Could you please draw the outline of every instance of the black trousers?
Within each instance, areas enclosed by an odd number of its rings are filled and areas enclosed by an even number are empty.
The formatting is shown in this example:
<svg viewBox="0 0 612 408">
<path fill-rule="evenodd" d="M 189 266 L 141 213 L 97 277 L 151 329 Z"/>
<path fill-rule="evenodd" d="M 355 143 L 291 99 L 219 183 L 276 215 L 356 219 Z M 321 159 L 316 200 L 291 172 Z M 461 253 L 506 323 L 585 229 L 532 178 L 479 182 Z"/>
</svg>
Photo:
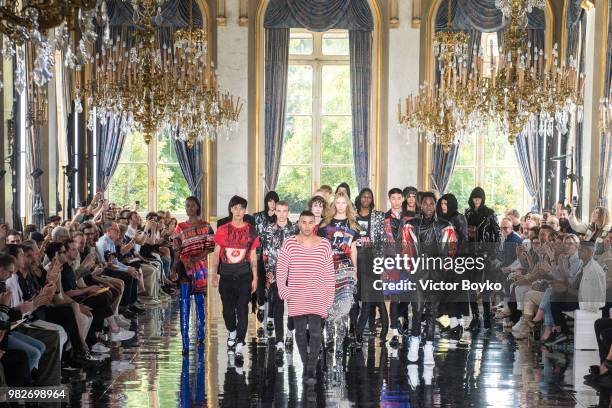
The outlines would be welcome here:
<svg viewBox="0 0 612 408">
<path fill-rule="evenodd" d="M 356 335 L 361 335 L 369 320 L 371 329 L 375 329 L 375 325 L 372 325 L 372 311 L 375 316 L 376 308 L 378 308 L 381 320 L 382 330 L 380 336 L 382 339 L 386 338 L 387 333 L 389 328 L 389 320 L 386 307 L 384 302 L 362 302 L 361 309 L 357 322 L 356 331 Z"/>
<path fill-rule="evenodd" d="M 266 272 L 262 253 L 258 257 L 257 267 L 258 281 L 256 292 L 255 294 L 257 305 L 261 306 L 265 305 L 267 299 L 266 298 Z M 270 314 L 269 317 L 273 317 Z"/>
<path fill-rule="evenodd" d="M 45 316 L 44 320 L 61 326 L 64 328 L 71 343 L 74 351 L 81 351 L 81 343 L 78 326 L 74 312 L 72 308 L 69 304 L 61 304 L 59 305 L 53 305 L 45 307 Z"/>
<path fill-rule="evenodd" d="M 107 269 L 105 272 L 106 275 L 119 279 L 121 279 L 124 283 L 124 290 L 122 298 L 120 304 L 122 306 L 127 306 L 131 305 L 136 302 L 138 295 L 138 280 L 126 272 L 110 270 Z"/>
<path fill-rule="evenodd" d="M 567 335 L 569 331 L 567 324 L 566 318 L 563 314 L 564 311 L 573 311 L 578 309 L 579 305 L 577 301 L 577 296 L 575 296 L 564 294 L 560 295 L 553 293 L 551 297 L 551 302 L 550 304 L 555 326 L 561 326 L 561 331 Z"/>
<path fill-rule="evenodd" d="M 94 333 L 103 331 L 104 319 L 113 315 L 113 311 L 111 305 L 111 296 L 109 292 L 105 292 L 98 295 L 89 297 L 83 300 L 82 303 L 91 308 L 92 317 L 93 317 L 91 326 L 86 340 L 89 345 L 95 344 L 96 340 Z"/>
<path fill-rule="evenodd" d="M 411 302 L 400 302 L 392 301 L 390 304 L 390 325 L 392 329 L 399 329 L 399 317 L 407 318 L 408 314 L 408 307 Z M 413 305 L 413 315 L 416 308 Z M 416 303 L 412 302 L 413 303 L 416 305 Z"/>
<path fill-rule="evenodd" d="M 18 387 L 21 386 L 32 386 L 32 379 L 31 379 L 27 356 L 25 352 L 21 350 L 6 350 L 0 361 L 0 369 L 2 371 L 2 379 L 5 381 L 0 381 L 0 386 Z"/>
<path fill-rule="evenodd" d="M 270 292 L 271 304 L 272 316 L 269 316 L 274 318 L 274 324 L 275 330 L 276 342 L 283 341 L 284 335 L 284 327 L 283 323 L 284 317 L 284 300 L 280 299 L 278 292 L 278 288 L 276 282 L 273 282 L 270 287 Z"/>
<path fill-rule="evenodd" d="M 295 338 L 304 368 L 309 375 L 314 375 L 321 347 L 321 340 L 323 319 L 318 315 L 313 314 L 293 316 L 295 327 Z"/>
<path fill-rule="evenodd" d="M 251 288 L 252 274 L 237 277 L 229 274 L 221 276 L 219 284 L 219 291 L 223 307 L 223 316 L 226 328 L 229 332 L 237 331 L 236 342 L 244 344 L 248 325 L 248 309 L 251 298 Z"/>
<path fill-rule="evenodd" d="M 602 362 L 607 359 L 608 354 L 612 345 L 612 319 L 608 318 L 601 318 L 596 320 L 594 324 L 594 328 L 598 345 L 600 360 Z"/>
</svg>

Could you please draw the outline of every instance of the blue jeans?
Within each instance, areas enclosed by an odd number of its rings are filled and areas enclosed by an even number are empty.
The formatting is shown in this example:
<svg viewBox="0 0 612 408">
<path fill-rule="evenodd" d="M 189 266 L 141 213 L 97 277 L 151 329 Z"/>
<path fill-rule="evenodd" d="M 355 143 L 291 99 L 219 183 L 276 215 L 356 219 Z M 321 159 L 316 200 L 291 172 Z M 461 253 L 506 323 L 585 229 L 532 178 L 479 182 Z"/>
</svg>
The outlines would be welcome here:
<svg viewBox="0 0 612 408">
<path fill-rule="evenodd" d="M 539 308 L 545 312 L 544 317 L 544 326 L 554 326 L 554 321 L 550 305 L 550 299 L 553 292 L 552 288 L 548 288 L 544 293 L 544 295 L 540 303 Z"/>
<path fill-rule="evenodd" d="M 30 371 L 35 368 L 37 369 L 41 357 L 45 350 L 45 346 L 42 342 L 24 334 L 17 332 L 10 332 L 8 338 L 8 350 L 20 350 L 26 353 L 28 360 L 28 364 Z"/>
</svg>

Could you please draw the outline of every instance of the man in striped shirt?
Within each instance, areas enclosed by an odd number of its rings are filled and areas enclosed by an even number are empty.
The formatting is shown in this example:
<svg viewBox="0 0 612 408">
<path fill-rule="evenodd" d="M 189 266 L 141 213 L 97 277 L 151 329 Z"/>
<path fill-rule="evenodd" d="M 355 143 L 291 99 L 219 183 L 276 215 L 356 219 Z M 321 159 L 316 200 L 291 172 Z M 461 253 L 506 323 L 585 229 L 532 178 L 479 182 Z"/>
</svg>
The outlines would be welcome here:
<svg viewBox="0 0 612 408">
<path fill-rule="evenodd" d="M 316 381 L 316 369 L 321 345 L 322 325 L 334 301 L 335 287 L 335 274 L 333 262 L 331 244 L 326 240 L 314 234 L 315 225 L 313 212 L 303 211 L 300 215 L 298 222 L 300 234 L 285 239 L 278 257 L 276 269 L 276 280 L 279 297 L 287 301 L 288 315 L 294 318 L 295 330 L 295 338 L 300 354 L 304 368 L 304 379 L 307 385 L 314 385 Z M 308 338 L 306 331 L 307 327 L 309 334 Z"/>
</svg>

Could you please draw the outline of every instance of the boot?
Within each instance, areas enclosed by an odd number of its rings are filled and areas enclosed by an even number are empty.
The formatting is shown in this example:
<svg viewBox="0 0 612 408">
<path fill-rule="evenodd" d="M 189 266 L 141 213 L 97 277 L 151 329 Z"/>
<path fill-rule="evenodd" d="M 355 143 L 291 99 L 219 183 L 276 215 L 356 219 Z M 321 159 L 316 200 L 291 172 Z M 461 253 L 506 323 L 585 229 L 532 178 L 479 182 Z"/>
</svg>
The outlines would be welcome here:
<svg viewBox="0 0 612 408">
<path fill-rule="evenodd" d="M 196 306 L 198 321 L 198 335 L 197 339 L 199 344 L 203 344 L 204 340 L 205 328 L 205 308 L 204 297 L 202 293 L 198 293 L 194 295 Z"/>
<path fill-rule="evenodd" d="M 191 299 L 190 290 L 190 285 L 187 283 L 180 283 L 180 324 L 182 339 L 182 346 L 183 354 L 187 354 L 189 350 L 189 326 L 190 304 Z"/>
</svg>

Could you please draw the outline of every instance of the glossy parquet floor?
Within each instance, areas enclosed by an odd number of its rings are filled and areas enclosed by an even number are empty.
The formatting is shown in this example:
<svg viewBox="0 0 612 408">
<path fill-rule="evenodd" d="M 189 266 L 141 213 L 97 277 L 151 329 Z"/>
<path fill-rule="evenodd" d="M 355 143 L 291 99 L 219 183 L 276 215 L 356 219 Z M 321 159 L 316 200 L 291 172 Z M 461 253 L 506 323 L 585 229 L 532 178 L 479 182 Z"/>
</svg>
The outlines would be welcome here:
<svg viewBox="0 0 612 408">
<path fill-rule="evenodd" d="M 243 368 L 234 368 L 228 359 L 225 343 L 227 334 L 223 324 L 218 295 L 215 291 L 208 300 L 207 344 L 199 350 L 194 346 L 188 358 L 183 358 L 180 351 L 179 313 L 177 300 L 162 309 L 148 310 L 139 320 L 135 338 L 112 350 L 112 361 L 98 372 L 69 376 L 70 406 L 121 407 L 296 407 L 308 406 L 351 407 L 577 407 L 608 406 L 610 398 L 583 384 L 588 365 L 597 363 L 596 351 L 574 352 L 570 350 L 549 351 L 527 343 L 516 343 L 498 328 L 492 335 L 465 336 L 465 340 L 454 346 L 441 341 L 436 349 L 436 366 L 431 370 L 421 365 L 408 365 L 404 345 L 397 351 L 382 347 L 373 339 L 358 352 L 347 352 L 341 362 L 330 354 L 326 355 L 317 386 L 306 391 L 301 379 L 302 367 L 296 346 L 293 354 L 286 354 L 284 366 L 278 368 L 274 360 L 274 349 L 257 343 L 255 339 L 255 318 L 252 314 L 249 330 L 249 352 Z"/>
</svg>

